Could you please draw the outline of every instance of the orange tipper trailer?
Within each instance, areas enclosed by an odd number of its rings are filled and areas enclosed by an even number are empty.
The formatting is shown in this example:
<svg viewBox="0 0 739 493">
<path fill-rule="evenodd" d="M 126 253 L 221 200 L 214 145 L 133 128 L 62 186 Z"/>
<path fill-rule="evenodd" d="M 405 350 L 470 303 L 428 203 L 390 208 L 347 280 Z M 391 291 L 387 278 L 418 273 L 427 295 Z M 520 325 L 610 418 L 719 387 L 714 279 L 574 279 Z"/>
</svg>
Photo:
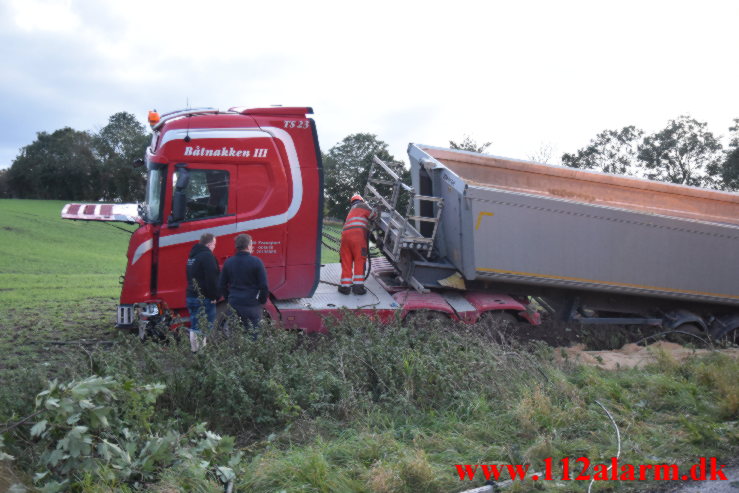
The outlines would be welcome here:
<svg viewBox="0 0 739 493">
<path fill-rule="evenodd" d="M 739 198 L 737 194 L 657 182 L 411 143 L 408 149 L 410 159 L 414 213 L 386 212 L 381 221 L 381 244 L 404 278 L 417 289 L 435 289 L 452 283 L 460 289 L 486 289 L 539 296 L 558 318 L 596 324 L 650 324 L 669 328 L 702 328 L 719 337 L 739 327 Z M 369 192 L 379 189 L 383 180 L 376 177 L 389 171 L 384 163 L 376 162 L 370 177 Z"/>
</svg>

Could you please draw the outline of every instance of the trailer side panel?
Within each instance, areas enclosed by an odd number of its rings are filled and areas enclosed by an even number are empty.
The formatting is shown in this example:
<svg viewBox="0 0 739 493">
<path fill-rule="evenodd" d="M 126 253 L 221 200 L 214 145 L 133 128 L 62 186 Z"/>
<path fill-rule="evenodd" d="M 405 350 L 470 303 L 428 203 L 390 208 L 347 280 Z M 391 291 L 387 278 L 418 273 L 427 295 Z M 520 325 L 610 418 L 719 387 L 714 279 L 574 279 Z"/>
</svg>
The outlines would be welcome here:
<svg viewBox="0 0 739 493">
<path fill-rule="evenodd" d="M 739 305 L 739 227 L 663 216 L 488 188 L 470 187 L 465 191 L 474 225 L 462 243 L 473 245 L 475 267 L 462 272 L 467 279 L 487 278 L 503 281 L 679 298 L 690 300 Z"/>
</svg>

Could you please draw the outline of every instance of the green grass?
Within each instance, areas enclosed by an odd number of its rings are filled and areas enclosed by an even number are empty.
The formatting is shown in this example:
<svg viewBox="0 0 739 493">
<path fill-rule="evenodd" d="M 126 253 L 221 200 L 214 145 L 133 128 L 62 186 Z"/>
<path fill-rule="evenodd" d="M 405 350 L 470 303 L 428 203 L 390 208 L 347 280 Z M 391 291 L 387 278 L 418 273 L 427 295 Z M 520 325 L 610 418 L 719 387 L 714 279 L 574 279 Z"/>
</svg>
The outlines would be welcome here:
<svg viewBox="0 0 739 493">
<path fill-rule="evenodd" d="M 729 415 L 722 410 L 728 396 L 712 385 L 699 384 L 698 374 L 710 373 L 735 374 L 739 369 L 737 362 L 720 355 L 672 368 L 677 372 L 666 374 L 656 365 L 647 369 L 612 372 L 589 368 L 553 368 L 541 362 L 549 381 L 530 373 L 530 388 L 516 386 L 521 375 L 510 378 L 511 389 L 518 388 L 519 396 L 501 393 L 499 402 L 486 398 L 472 399 L 453 411 L 416 413 L 370 412 L 347 423 L 315 420 L 309 424 L 310 432 L 292 427 L 259 448 L 250 466 L 250 475 L 245 482 L 247 491 L 333 491 L 326 485 L 341 484 L 342 491 L 369 492 L 440 492 L 459 491 L 482 485 L 482 480 L 459 482 L 453 464 L 478 463 L 530 463 L 533 471 L 543 471 L 543 458 L 588 457 L 593 464 L 606 463 L 615 455 L 617 444 L 612 424 L 594 399 L 605 402 L 619 426 L 622 439 L 621 463 L 642 464 L 676 463 L 685 471 L 702 456 L 716 455 L 724 461 L 733 461 L 738 451 L 739 434 L 736 409 Z M 508 491 L 587 491 L 588 481 L 535 482 L 516 482 Z M 596 491 L 654 491 L 663 485 L 653 481 L 595 484 Z"/>
<path fill-rule="evenodd" d="M 103 223 L 61 220 L 60 214 L 64 201 L 0 200 L 0 297 L 0 309 L 37 307 L 39 303 L 76 301 L 93 298 L 111 299 L 117 297 L 120 289 L 118 278 L 125 270 L 128 234 Z"/>
<path fill-rule="evenodd" d="M 143 344 L 113 329 L 119 275 L 123 273 L 128 235 L 105 224 L 64 221 L 58 217 L 63 202 L 0 200 L 0 424 L 31 413 L 34 397 L 48 378 L 68 379 L 96 373 L 167 384 L 154 418 L 181 427 L 206 420 L 217 433 L 236 435 L 246 458 L 246 472 L 239 477 L 240 491 L 363 492 L 459 491 L 481 485 L 482 480 L 459 482 L 453 464 L 530 462 L 540 470 L 543 457 L 588 456 L 594 463 L 611 458 L 617 446 L 612 425 L 595 400 L 606 404 L 621 429 L 623 462 L 692 464 L 699 456 L 715 455 L 725 461 L 739 456 L 739 391 L 736 385 L 739 363 L 719 353 L 678 363 L 662 354 L 659 363 L 644 369 L 611 371 L 555 362 L 551 350 L 540 346 L 525 348 L 496 346 L 476 332 L 458 333 L 459 327 L 432 327 L 415 334 L 396 324 L 379 331 L 368 321 L 349 316 L 337 326 L 331 338 L 304 341 L 296 335 L 278 331 L 255 343 L 245 339 L 223 344 L 212 340 L 202 357 L 193 358 L 186 343 L 167 345 Z M 587 482 L 546 483 L 516 483 L 508 491 L 587 491 Z M 25 453 L 27 436 L 7 435 L 25 478 L 34 470 Z M 654 490 L 657 485 L 650 483 L 595 484 L 595 491 Z M 180 490 L 178 478 L 169 473 L 160 492 Z M 323 262 L 338 262 L 338 254 L 324 250 Z M 114 341 L 112 346 L 96 346 L 87 342 Z M 329 225 L 331 235 L 340 236 L 338 225 Z"/>
<path fill-rule="evenodd" d="M 339 249 L 339 243 L 336 243 L 324 237 L 323 242 L 331 246 L 331 250 L 324 245 L 322 248 L 322 255 L 321 262 L 325 264 L 328 263 L 336 263 L 340 262 L 338 251 L 333 251 Z M 323 232 L 339 240 L 341 236 L 342 223 L 326 222 L 323 227 Z"/>
<path fill-rule="evenodd" d="M 717 456 L 722 461 L 732 460 L 739 451 L 739 394 L 733 378 L 739 373 L 739 362 L 720 353 L 679 363 L 664 355 L 648 368 L 611 371 L 556 362 L 552 349 L 537 344 L 523 348 L 496 345 L 482 334 L 440 324 L 424 328 L 422 333 L 394 324 L 381 329 L 361 317 L 350 317 L 332 326 L 332 337 L 308 341 L 279 329 L 264 333 L 261 340 L 213 340 L 206 353 L 194 360 L 185 345 L 165 348 L 134 343 L 119 348 L 121 353 L 93 355 L 100 372 L 138 381 L 159 381 L 167 386 L 160 403 L 160 416 L 175 417 L 180 427 L 207 419 L 214 430 L 237 436 L 247 458 L 247 467 L 239 482 L 241 491 L 440 492 L 459 491 L 483 484 L 482 479 L 460 482 L 453 465 L 469 463 L 530 463 L 533 471 L 542 471 L 544 458 L 588 457 L 593 464 L 606 462 L 615 454 L 617 443 L 611 422 L 596 400 L 607 406 L 621 430 L 622 463 L 641 464 L 678 463 L 684 470 L 703 456 Z M 588 482 L 533 482 L 516 483 L 509 491 L 586 491 Z M 650 481 L 597 485 L 597 491 L 654 491 L 661 484 Z"/>
<path fill-rule="evenodd" d="M 85 355 L 77 347 L 66 343 L 77 340 L 106 340 L 114 337 L 115 306 L 120 290 L 118 277 L 124 273 L 129 235 L 106 224 L 61 220 L 60 213 L 65 201 L 0 200 L 0 351 L 3 355 L 0 370 L 14 375 L 33 365 L 39 365 L 54 376 L 57 368 L 67 366 Z"/>
</svg>

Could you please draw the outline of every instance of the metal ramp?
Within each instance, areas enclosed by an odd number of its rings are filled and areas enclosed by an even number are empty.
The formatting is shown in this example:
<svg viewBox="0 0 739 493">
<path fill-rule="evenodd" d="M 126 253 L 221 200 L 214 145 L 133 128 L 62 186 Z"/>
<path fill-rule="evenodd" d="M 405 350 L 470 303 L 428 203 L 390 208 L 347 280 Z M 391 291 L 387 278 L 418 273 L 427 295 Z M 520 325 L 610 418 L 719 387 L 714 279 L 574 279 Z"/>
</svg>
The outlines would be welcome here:
<svg viewBox="0 0 739 493">
<path fill-rule="evenodd" d="M 378 211 L 378 226 L 381 232 L 377 245 L 394 264 L 398 263 L 403 250 L 409 250 L 417 253 L 426 259 L 431 258 L 435 239 L 443 206 L 443 199 L 438 197 L 417 195 L 414 189 L 403 182 L 400 176 L 392 167 L 375 156 L 369 172 L 368 181 L 365 188 L 365 195 L 373 208 Z M 434 217 L 419 216 L 410 214 L 415 204 L 433 203 Z M 428 236 L 423 236 L 416 227 L 421 221 L 433 224 L 432 233 Z M 405 214 L 400 213 L 398 209 L 403 199 L 407 201 Z"/>
<path fill-rule="evenodd" d="M 274 305 L 279 310 L 312 309 L 321 311 L 347 309 L 398 309 L 399 305 L 371 274 L 364 283 L 368 293 L 361 295 L 344 295 L 337 292 L 337 286 L 341 272 L 341 265 L 337 263 L 323 265 L 320 270 L 320 282 L 313 296 L 309 298 L 292 299 L 275 301 Z"/>
<path fill-rule="evenodd" d="M 458 282 L 449 282 L 450 279 L 462 279 L 455 267 L 445 260 L 438 261 L 438 252 L 434 247 L 444 206 L 444 198 L 416 194 L 415 189 L 403 182 L 398 169 L 375 156 L 369 171 L 368 181 L 365 187 L 365 197 L 370 205 L 378 212 L 378 218 L 373 225 L 377 245 L 406 283 L 418 292 L 428 292 L 430 288 L 441 288 L 445 287 L 461 289 L 462 284 Z M 418 211 L 427 211 L 418 216 L 411 213 L 414 209 Z M 432 224 L 431 228 L 421 228 L 421 224 Z M 404 215 L 398 210 L 404 206 L 406 210 Z"/>
</svg>

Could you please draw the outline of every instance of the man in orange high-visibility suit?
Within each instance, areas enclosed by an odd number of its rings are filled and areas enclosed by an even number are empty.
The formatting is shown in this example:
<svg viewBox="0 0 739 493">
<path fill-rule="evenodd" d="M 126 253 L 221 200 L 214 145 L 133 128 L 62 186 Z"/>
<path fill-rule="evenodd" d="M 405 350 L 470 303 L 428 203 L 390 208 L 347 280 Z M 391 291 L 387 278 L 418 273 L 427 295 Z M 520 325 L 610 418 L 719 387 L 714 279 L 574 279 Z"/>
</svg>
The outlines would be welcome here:
<svg viewBox="0 0 739 493">
<path fill-rule="evenodd" d="M 369 223 L 375 219 L 376 213 L 367 205 L 359 194 L 354 194 L 351 198 L 351 207 L 343 227 L 340 246 L 341 274 L 340 284 L 338 291 L 343 294 L 349 294 L 352 290 L 354 294 L 361 295 L 367 293 L 364 286 L 365 272 L 365 266 L 368 255 Z"/>
</svg>

